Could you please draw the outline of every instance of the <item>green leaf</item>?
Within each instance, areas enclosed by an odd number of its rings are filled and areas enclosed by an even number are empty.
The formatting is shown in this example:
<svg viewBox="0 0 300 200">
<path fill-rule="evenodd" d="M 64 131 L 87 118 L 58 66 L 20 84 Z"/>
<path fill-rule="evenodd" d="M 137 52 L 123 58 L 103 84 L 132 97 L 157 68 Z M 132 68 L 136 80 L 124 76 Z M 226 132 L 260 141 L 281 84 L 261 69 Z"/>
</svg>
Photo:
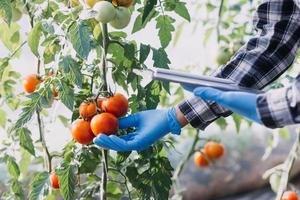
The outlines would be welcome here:
<svg viewBox="0 0 300 200">
<path fill-rule="evenodd" d="M 79 162 L 79 167 L 78 169 L 80 174 L 89 173 L 93 173 L 101 162 L 101 151 L 98 149 L 94 147 L 89 147 L 91 148 L 82 148 L 82 151 L 77 155 L 77 159 Z"/>
<path fill-rule="evenodd" d="M 163 68 L 164 68 L 168 69 L 169 67 L 168 65 L 171 63 L 169 59 L 167 54 L 163 48 L 157 49 L 159 50 L 152 48 L 153 53 L 153 57 L 152 58 L 154 62 L 154 67 Z"/>
<path fill-rule="evenodd" d="M 70 124 L 70 120 L 64 116 L 62 115 L 58 115 L 57 117 L 62 123 L 65 127 L 68 127 Z"/>
<path fill-rule="evenodd" d="M 65 77 L 69 78 L 73 82 L 80 88 L 82 87 L 82 75 L 80 70 L 80 64 L 73 59 L 70 55 L 66 55 L 68 56 L 63 57 L 60 63 L 59 64 L 60 70 L 62 70 L 67 76 Z"/>
<path fill-rule="evenodd" d="M 17 180 L 20 175 L 20 170 L 14 158 L 10 157 L 8 157 L 7 164 L 7 169 L 11 177 L 12 176 L 14 179 L 15 177 Z"/>
<path fill-rule="evenodd" d="M 21 160 L 19 161 L 19 165 L 20 171 L 23 177 L 26 177 L 28 170 L 31 164 L 31 154 L 27 151 L 23 149 L 20 149 L 21 155 Z"/>
<path fill-rule="evenodd" d="M 59 178 L 60 190 L 62 195 L 65 200 L 74 200 L 75 198 L 75 191 L 74 193 L 76 182 L 76 175 L 77 167 L 73 165 L 69 165 L 63 164 L 62 168 L 61 168 L 57 170 L 57 174 Z"/>
<path fill-rule="evenodd" d="M 279 131 L 280 136 L 286 140 L 289 140 L 290 138 L 290 134 L 288 130 L 289 129 L 284 128 L 280 128 Z"/>
<path fill-rule="evenodd" d="M 22 110 L 22 112 L 19 118 L 15 124 L 15 128 L 14 126 L 15 129 L 20 128 L 28 122 L 32 117 L 35 111 L 36 110 L 32 108 L 34 107 L 28 106 L 26 108 L 25 106 Z"/>
<path fill-rule="evenodd" d="M 236 130 L 239 134 L 241 124 L 242 118 L 241 116 L 236 114 L 232 114 L 233 119 L 235 124 Z"/>
<path fill-rule="evenodd" d="M 26 128 L 21 128 L 17 130 L 17 132 L 19 136 L 20 142 L 20 146 L 24 148 L 26 150 L 32 155 L 35 156 L 35 151 L 33 143 L 31 136 L 31 131 Z"/>
<path fill-rule="evenodd" d="M 157 0 L 146 0 L 145 3 L 144 9 L 142 17 L 142 24 L 143 24 L 148 16 L 154 8 L 157 3 Z"/>
<path fill-rule="evenodd" d="M 3 128 L 5 128 L 7 119 L 6 116 L 6 112 L 4 110 L 0 109 L 0 126 Z"/>
<path fill-rule="evenodd" d="M 186 3 L 184 2 L 177 2 L 176 4 L 175 11 L 177 14 L 185 19 L 190 22 L 191 18 L 190 19 L 190 15 L 187 8 L 186 7 Z"/>
<path fill-rule="evenodd" d="M 40 197 L 43 191 L 43 189 L 45 185 L 48 181 L 49 177 L 49 173 L 47 172 L 39 172 L 39 173 L 35 175 L 30 185 L 30 191 L 29 200 L 36 200 L 40 199 Z"/>
<path fill-rule="evenodd" d="M 9 0 L 1 0 L 0 3 L 0 15 L 7 24 L 10 25 L 11 21 L 12 21 L 12 10 L 11 1 Z"/>
<path fill-rule="evenodd" d="M 16 179 L 15 178 L 12 182 L 11 187 L 11 189 L 14 195 L 20 198 L 17 199 L 24 200 L 25 200 L 25 193 L 23 189 L 22 184 Z"/>
<path fill-rule="evenodd" d="M 7 48 L 11 51 L 9 52 L 14 52 L 19 46 L 21 42 L 20 37 L 19 40 L 17 41 L 18 38 L 15 36 L 19 34 L 20 27 L 21 26 L 16 23 L 11 23 L 11 25 L 9 26 L 5 23 L 1 23 L 0 26 L 0 36 L 1 40 L 5 46 Z M 16 55 L 17 57 L 19 54 L 19 52 L 17 52 Z"/>
<path fill-rule="evenodd" d="M 31 50 L 36 57 L 39 57 L 38 49 L 42 33 L 42 26 L 41 22 L 39 22 L 35 24 L 33 28 L 30 32 L 28 36 L 28 44 L 31 49 Z"/>
<path fill-rule="evenodd" d="M 74 105 L 74 91 L 72 87 L 68 85 L 64 82 L 63 81 L 59 90 L 59 98 L 66 107 L 72 111 L 73 111 Z"/>
<path fill-rule="evenodd" d="M 157 21 L 156 28 L 159 29 L 159 33 L 158 33 L 161 44 L 163 48 L 166 48 L 169 44 L 172 38 L 172 32 L 175 31 L 173 24 L 175 21 L 174 19 L 169 16 L 165 15 L 161 15 L 155 20 Z"/>
<path fill-rule="evenodd" d="M 74 23 L 70 28 L 69 34 L 70 40 L 75 50 L 80 57 L 86 59 L 88 56 L 91 49 L 91 37 L 90 39 L 91 32 L 89 28 L 84 22 L 80 22 L 78 25 L 78 23 Z"/>
<path fill-rule="evenodd" d="M 140 46 L 140 52 L 139 59 L 140 63 L 143 63 L 147 58 L 150 52 L 150 45 L 145 45 L 141 43 Z"/>
<path fill-rule="evenodd" d="M 216 124 L 220 127 L 221 130 L 225 130 L 228 125 L 228 124 L 224 118 L 222 117 L 221 117 L 216 120 Z"/>
</svg>

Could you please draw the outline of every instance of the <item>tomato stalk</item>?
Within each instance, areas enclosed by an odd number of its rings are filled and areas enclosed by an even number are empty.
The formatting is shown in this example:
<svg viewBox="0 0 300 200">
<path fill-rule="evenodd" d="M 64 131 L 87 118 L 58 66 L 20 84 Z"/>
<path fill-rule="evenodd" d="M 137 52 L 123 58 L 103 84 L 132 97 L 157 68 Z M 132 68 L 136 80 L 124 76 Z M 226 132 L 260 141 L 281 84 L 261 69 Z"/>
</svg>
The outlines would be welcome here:
<svg viewBox="0 0 300 200">
<path fill-rule="evenodd" d="M 221 0 L 220 3 L 219 9 L 218 12 L 218 19 L 216 29 L 217 27 L 217 39 L 219 43 L 220 40 L 220 25 L 222 18 L 222 14 L 224 6 L 224 1 L 226 0 Z"/>
<path fill-rule="evenodd" d="M 179 191 L 179 187 L 180 188 L 177 182 L 176 181 L 179 177 L 185 165 L 190 158 L 195 152 L 196 146 L 199 140 L 201 140 L 201 138 L 199 136 L 200 130 L 197 130 L 193 139 L 193 142 L 190 149 L 187 154 L 187 156 L 183 159 L 181 161 L 178 165 L 173 175 L 172 180 L 174 181 L 174 185 L 175 193 L 177 194 L 182 192 L 183 191 Z"/>
<path fill-rule="evenodd" d="M 296 132 L 297 136 L 292 148 L 287 158 L 283 164 L 281 170 L 281 178 L 279 188 L 277 193 L 276 200 L 280 200 L 281 199 L 284 192 L 287 189 L 289 178 L 291 171 L 296 159 L 297 159 L 297 152 L 299 151 L 300 147 L 300 129 Z"/>
<path fill-rule="evenodd" d="M 106 58 L 108 49 L 109 41 L 108 31 L 107 24 L 102 24 L 103 48 L 103 53 L 101 69 L 100 69 L 102 73 L 101 72 L 102 78 L 102 85 L 100 89 L 102 91 L 110 93 L 106 77 L 107 72 L 106 70 L 107 66 L 107 62 Z M 102 149 L 102 176 L 100 188 L 100 198 L 101 200 L 105 200 L 107 199 L 106 195 L 107 183 L 107 179 L 108 167 L 107 169 L 108 163 L 108 150 L 106 150 Z M 100 93 L 99 91 L 99 94 L 97 95 L 97 99 Z"/>
<path fill-rule="evenodd" d="M 52 170 L 52 158 L 47 146 L 45 139 L 44 130 L 42 119 L 40 112 L 38 109 L 36 109 L 37 119 L 39 131 L 40 140 L 42 144 L 43 150 L 45 152 L 45 156 L 47 160 L 43 161 L 45 162 L 45 167 L 46 165 L 50 174 Z M 28 13 L 30 21 L 31 28 L 35 27 L 34 26 L 34 17 L 31 12 L 30 9 L 28 2 L 27 2 L 24 0 L 23 1 L 23 2 Z M 40 70 L 41 62 L 40 58 L 38 58 L 37 63 L 37 75 L 40 75 Z M 23 44 L 25 44 L 24 42 Z"/>
</svg>

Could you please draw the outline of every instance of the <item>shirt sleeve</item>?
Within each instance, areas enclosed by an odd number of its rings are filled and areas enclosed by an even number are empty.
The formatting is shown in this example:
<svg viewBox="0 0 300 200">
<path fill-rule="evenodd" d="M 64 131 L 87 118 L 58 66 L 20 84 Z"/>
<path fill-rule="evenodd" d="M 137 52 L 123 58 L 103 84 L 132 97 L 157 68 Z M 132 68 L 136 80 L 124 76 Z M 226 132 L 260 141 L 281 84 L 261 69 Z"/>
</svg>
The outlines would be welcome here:
<svg viewBox="0 0 300 200">
<path fill-rule="evenodd" d="M 229 79 L 235 82 L 240 86 L 261 89 L 273 81 L 286 71 L 293 62 L 295 58 L 298 47 L 299 49 L 300 23 L 300 10 L 296 5 L 293 0 L 266 0 L 258 6 L 254 16 L 253 23 L 256 30 L 256 35 L 251 38 L 235 55 L 228 63 L 220 68 L 213 76 Z M 218 118 L 229 116 L 231 112 L 212 102 L 206 102 L 196 97 L 194 97 L 179 104 L 179 108 L 191 125 L 196 128 L 204 129 L 212 122 Z"/>
<path fill-rule="evenodd" d="M 293 124 L 300 123 L 300 73 L 294 82 L 291 86 L 275 90 L 271 90 L 265 93 L 258 96 L 257 101 L 257 108 L 259 116 L 261 120 L 264 125 L 270 128 L 279 128 L 284 126 Z"/>
</svg>

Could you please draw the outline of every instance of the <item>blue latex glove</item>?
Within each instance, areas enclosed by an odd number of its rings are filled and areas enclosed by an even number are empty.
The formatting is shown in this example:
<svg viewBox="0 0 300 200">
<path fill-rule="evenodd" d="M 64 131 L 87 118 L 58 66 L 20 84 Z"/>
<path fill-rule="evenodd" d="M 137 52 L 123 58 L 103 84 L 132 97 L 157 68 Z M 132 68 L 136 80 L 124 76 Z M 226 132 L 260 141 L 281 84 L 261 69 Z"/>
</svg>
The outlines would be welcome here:
<svg viewBox="0 0 300 200">
<path fill-rule="evenodd" d="M 220 90 L 207 87 L 197 87 L 197 88 L 193 90 L 194 95 L 199 97 L 204 100 L 209 101 L 213 101 L 222 106 L 226 108 L 251 120 L 258 123 L 262 123 L 258 115 L 257 110 L 257 103 L 256 105 L 257 96 L 256 94 L 244 92 L 228 91 L 222 91 Z"/>
<path fill-rule="evenodd" d="M 174 134 L 180 135 L 181 127 L 176 117 L 175 109 L 172 108 L 168 110 L 151 110 L 139 112 L 124 118 L 120 119 L 119 124 L 120 129 L 135 127 L 136 131 L 127 135 L 121 136 L 119 137 L 114 135 L 108 136 L 104 134 L 101 134 L 93 140 L 95 144 L 104 148 L 110 149 L 121 152 L 135 150 L 140 151 L 145 149 L 170 132 Z"/>
</svg>

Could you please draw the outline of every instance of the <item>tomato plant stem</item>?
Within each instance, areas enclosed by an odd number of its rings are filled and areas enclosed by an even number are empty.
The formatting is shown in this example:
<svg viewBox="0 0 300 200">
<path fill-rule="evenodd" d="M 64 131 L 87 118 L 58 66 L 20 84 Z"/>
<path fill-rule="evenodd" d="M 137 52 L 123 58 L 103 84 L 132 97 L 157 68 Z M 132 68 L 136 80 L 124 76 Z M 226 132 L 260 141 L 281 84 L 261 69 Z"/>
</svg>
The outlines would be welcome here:
<svg viewBox="0 0 300 200">
<path fill-rule="evenodd" d="M 297 152 L 299 151 L 300 147 L 300 130 L 297 130 L 297 136 L 292 148 L 287 158 L 283 164 L 282 166 L 281 173 L 281 178 L 280 183 L 277 194 L 276 199 L 276 200 L 280 200 L 281 199 L 284 192 L 287 189 L 289 178 L 291 171 L 296 159 L 297 159 Z"/>
<path fill-rule="evenodd" d="M 51 173 L 52 169 L 52 158 L 48 149 L 46 143 L 44 135 L 44 131 L 43 130 L 44 128 L 42 123 L 42 119 L 40 113 L 41 112 L 37 109 L 36 108 L 37 119 L 39 131 L 40 140 L 42 144 L 43 150 L 44 150 L 47 161 L 45 161 L 46 165 L 48 169 L 48 172 Z M 34 17 L 31 12 L 30 10 L 29 3 L 24 0 L 23 1 L 23 2 L 28 13 L 30 21 L 31 28 L 35 27 L 34 26 Z M 41 61 L 38 57 L 37 66 L 37 74 L 40 75 L 40 69 Z M 22 46 L 21 44 L 20 49 Z M 16 52 L 18 50 L 17 48 Z"/>
<path fill-rule="evenodd" d="M 48 172 L 51 173 L 52 169 L 52 158 L 46 144 L 43 130 L 42 120 L 40 114 L 40 113 L 38 110 L 36 111 L 38 124 L 39 130 L 40 140 L 42 144 L 42 146 L 44 150 L 47 160 L 46 164 L 48 169 Z"/>
<path fill-rule="evenodd" d="M 178 179 L 185 165 L 190 158 L 193 154 L 195 151 L 196 146 L 199 140 L 200 140 L 199 135 L 199 134 L 200 131 L 198 129 L 195 133 L 193 140 L 193 142 L 190 149 L 187 154 L 187 156 L 183 159 L 181 161 L 176 168 L 176 169 L 173 175 L 172 179 L 174 182 L 175 187 L 174 185 L 175 193 L 177 194 L 181 192 L 176 190 L 180 188 L 176 182 Z"/>
<path fill-rule="evenodd" d="M 103 46 L 103 50 L 102 65 L 100 70 L 102 73 L 102 87 L 100 87 L 100 90 L 97 96 L 97 99 L 100 93 L 100 91 L 110 92 L 109 89 L 107 82 L 107 72 L 106 70 L 107 66 L 107 62 L 106 58 L 108 49 L 109 42 L 109 38 L 107 24 L 104 24 L 103 22 L 102 26 Z M 107 163 L 108 155 L 108 150 L 104 150 L 103 148 L 102 153 L 102 164 L 102 179 L 100 187 L 100 199 L 102 200 L 106 200 L 106 192 L 107 182 L 107 178 L 108 168 L 107 170 L 108 162 Z"/>
<path fill-rule="evenodd" d="M 103 161 L 102 172 L 102 176 L 101 180 L 102 178 L 100 189 L 100 198 L 101 200 L 105 200 L 107 199 L 106 196 L 107 177 L 107 170 L 108 172 L 107 164 L 108 154 L 108 150 L 106 150 L 102 149 L 102 157 Z"/>
<path fill-rule="evenodd" d="M 224 6 L 224 1 L 226 0 L 221 0 L 220 3 L 219 9 L 218 11 L 218 15 L 217 28 L 216 26 L 217 30 L 217 39 L 219 43 L 220 40 L 220 24 L 222 20 L 222 14 Z"/>
</svg>

